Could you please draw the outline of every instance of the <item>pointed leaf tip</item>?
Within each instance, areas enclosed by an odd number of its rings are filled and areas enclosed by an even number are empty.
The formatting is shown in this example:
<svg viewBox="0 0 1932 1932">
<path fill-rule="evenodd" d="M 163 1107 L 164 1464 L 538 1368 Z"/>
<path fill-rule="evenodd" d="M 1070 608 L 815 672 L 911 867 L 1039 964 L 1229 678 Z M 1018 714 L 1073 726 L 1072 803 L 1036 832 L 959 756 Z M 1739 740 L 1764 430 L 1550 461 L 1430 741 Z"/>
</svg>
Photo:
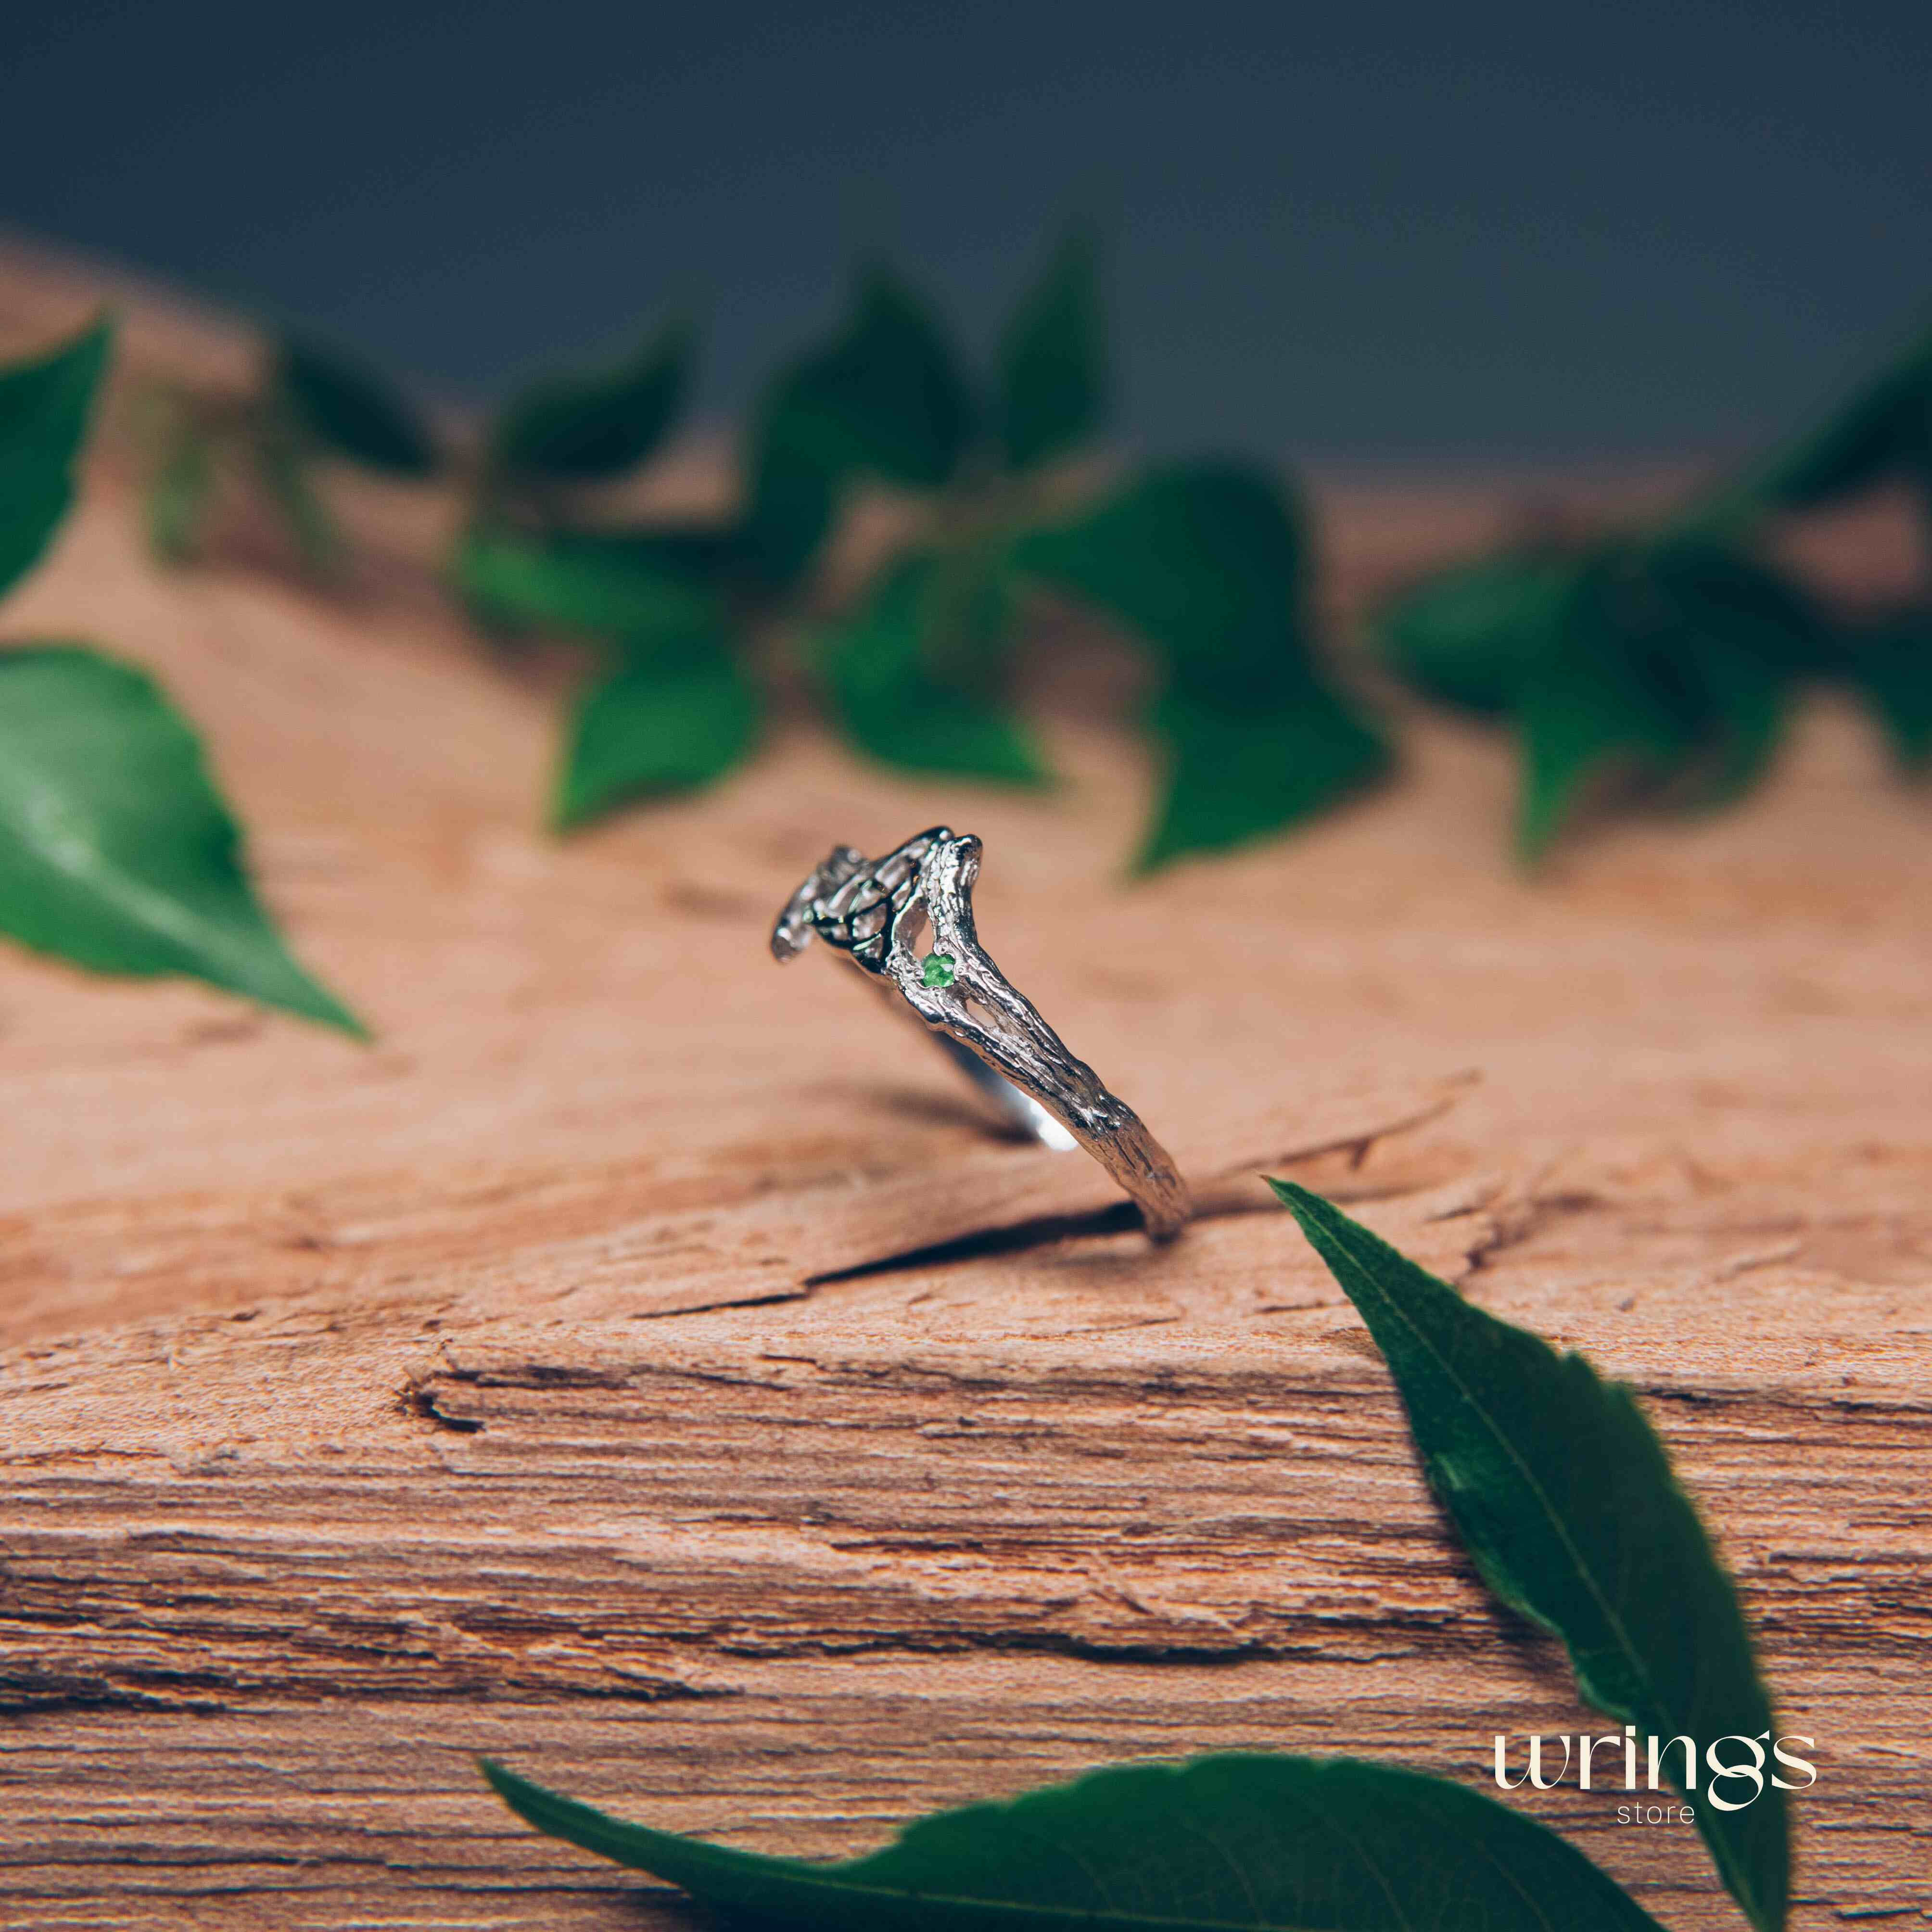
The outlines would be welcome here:
<svg viewBox="0 0 1932 1932">
<path fill-rule="evenodd" d="M 1687 1796 L 1682 1754 L 1667 1742 L 1688 1736 L 1706 1756 L 1718 1744 L 1768 1737 L 1773 1720 L 1734 1587 L 1663 1447 L 1628 1388 L 1603 1380 L 1580 1354 L 1558 1354 L 1538 1336 L 1479 1309 L 1330 1202 L 1290 1181 L 1269 1181 L 1363 1318 L 1394 1377 L 1424 1472 L 1490 1588 L 1506 1604 L 1563 1639 L 1583 1696 L 1596 1708 L 1659 1744 L 1664 1772 Z M 1784 1922 L 1790 1881 L 1789 1824 L 1782 1790 L 1766 1780 L 1754 1796 L 1728 1811 L 1700 1792 L 1695 1818 L 1721 1878 L 1760 1932 L 1777 1932 Z"/>
<path fill-rule="evenodd" d="M 806 461 L 829 478 L 868 475 L 916 489 L 940 488 L 954 476 L 977 431 L 980 410 L 953 347 L 935 314 L 920 296 L 884 266 L 873 265 L 858 277 L 850 313 L 835 338 L 783 372 L 764 413 L 770 432 L 782 431 L 788 464 Z"/>
<path fill-rule="evenodd" d="M 1444 1780 L 1356 1760 L 1252 1754 L 1100 1770 L 1072 1783 L 926 1817 L 873 1855 L 832 1864 L 757 1856 L 624 1822 L 484 1762 L 482 1774 L 510 1808 L 541 1831 L 682 1888 L 702 1905 L 784 1932 L 794 1927 L 866 1932 L 1408 1932 L 1442 1923 L 1442 1900 L 1456 1900 L 1459 1922 L 1493 1932 L 1549 1932 L 1548 1901 L 1561 1900 L 1564 1932 L 1659 1932 L 1654 1921 L 1582 1856 L 1534 1821 L 1479 1792 Z"/>
<path fill-rule="evenodd" d="M 0 928 L 27 945 L 100 973 L 146 976 L 183 974 L 364 1039 L 363 1024 L 290 956 L 243 869 L 240 832 L 210 779 L 197 737 L 145 672 L 78 646 L 41 644 L 0 651 Z"/>
<path fill-rule="evenodd" d="M 685 406 L 692 372 L 697 332 L 688 322 L 680 319 L 668 323 L 625 359 L 607 369 L 543 378 L 526 388 L 508 404 L 490 439 L 496 460 L 510 474 L 581 483 L 608 482 L 635 469 L 659 448 Z"/>
<path fill-rule="evenodd" d="M 1090 437 L 1100 426 L 1106 410 L 1108 376 L 1096 250 L 1087 229 L 1076 226 L 1063 237 L 1038 283 L 1026 293 L 1001 337 L 997 357 L 1000 391 L 1000 430 L 1006 466 L 1011 472 L 1024 472 L 1065 454 Z"/>
<path fill-rule="evenodd" d="M 365 469 L 400 478 L 419 480 L 432 476 L 440 468 L 440 455 L 430 429 L 392 382 L 363 358 L 304 334 L 284 336 L 274 346 L 270 376 L 274 392 L 296 425 L 324 448 Z"/>
<path fill-rule="evenodd" d="M 112 323 L 104 316 L 53 349 L 0 366 L 0 593 L 3 593 L 41 560 L 74 500 L 76 466 L 113 342 Z"/>
</svg>

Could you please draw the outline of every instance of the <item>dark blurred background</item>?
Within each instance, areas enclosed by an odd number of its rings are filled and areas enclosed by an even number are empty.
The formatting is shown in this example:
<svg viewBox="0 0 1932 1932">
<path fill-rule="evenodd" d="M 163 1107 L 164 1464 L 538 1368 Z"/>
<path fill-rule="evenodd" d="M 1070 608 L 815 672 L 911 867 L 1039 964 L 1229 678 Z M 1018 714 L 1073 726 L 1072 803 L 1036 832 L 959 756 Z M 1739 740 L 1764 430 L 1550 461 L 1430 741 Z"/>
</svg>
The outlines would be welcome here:
<svg viewBox="0 0 1932 1932">
<path fill-rule="evenodd" d="M 350 340 L 452 398 L 484 394 L 546 359 L 611 346 L 668 304 L 710 320 L 703 406 L 716 416 L 737 408 L 771 361 L 832 316 L 854 251 L 883 244 L 929 282 L 981 344 L 1061 218 L 1090 212 L 1109 233 L 1125 429 L 1156 450 L 1210 446 L 1366 462 L 1610 458 L 1730 449 L 1774 428 L 1898 338 L 1932 291 L 1932 8 L 1921 0 L 1622 0 L 1621 4 L 591 4 L 591 0 L 342 0 L 314 8 L 16 2 L 0 10 L 0 220 Z"/>
</svg>

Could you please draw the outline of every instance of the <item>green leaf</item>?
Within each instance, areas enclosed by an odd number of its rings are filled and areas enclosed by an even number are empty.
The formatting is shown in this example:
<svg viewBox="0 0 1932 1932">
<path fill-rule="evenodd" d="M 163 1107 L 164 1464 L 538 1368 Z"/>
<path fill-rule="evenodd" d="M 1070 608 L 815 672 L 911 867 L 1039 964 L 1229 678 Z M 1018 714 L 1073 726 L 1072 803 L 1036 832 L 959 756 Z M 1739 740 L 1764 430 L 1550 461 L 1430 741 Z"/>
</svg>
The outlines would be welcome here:
<svg viewBox="0 0 1932 1932">
<path fill-rule="evenodd" d="M 598 482 L 617 477 L 638 466 L 658 447 L 685 404 L 694 359 L 694 334 L 688 322 L 677 321 L 667 326 L 625 361 L 600 373 L 550 378 L 532 384 L 510 401 L 491 438 L 495 460 L 507 472 L 570 482 Z"/>
<path fill-rule="evenodd" d="M 1832 658 L 1828 630 L 1814 602 L 1798 583 L 1748 550 L 1720 542 L 1681 538 L 1657 543 L 1646 554 L 1658 588 L 1670 607 L 1666 621 L 1701 636 L 1718 639 L 1773 670 L 1793 675 L 1810 675 L 1827 668 Z"/>
<path fill-rule="evenodd" d="M 1842 498 L 1900 473 L 1916 476 L 1924 488 L 1932 490 L 1932 332 L 1928 332 L 1858 390 L 1827 420 L 1770 458 L 1749 487 L 1758 500 L 1792 509 L 1807 508 Z"/>
<path fill-rule="evenodd" d="M 576 708 L 554 800 L 553 824 L 559 830 L 575 827 L 631 799 L 687 791 L 710 784 L 737 764 L 754 746 L 760 722 L 759 694 L 732 656 L 722 634 L 713 629 L 661 642 L 651 654 L 590 688 Z"/>
<path fill-rule="evenodd" d="M 1481 716 L 1500 716 L 1515 708 L 1559 605 L 1569 592 L 1576 572 L 1573 561 L 1544 551 L 1526 551 L 1488 557 L 1436 572 L 1407 588 L 1378 614 L 1375 631 L 1378 653 L 1388 667 L 1423 696 Z"/>
<path fill-rule="evenodd" d="M 436 444 L 428 429 L 392 383 L 362 359 L 305 338 L 290 335 L 276 344 L 271 374 L 271 389 L 307 436 L 333 454 L 370 470 L 404 478 L 428 478 L 440 466 Z"/>
<path fill-rule="evenodd" d="M 1222 850 L 1282 831 L 1376 782 L 1388 771 L 1390 759 L 1385 742 L 1334 693 L 1311 681 L 1269 702 L 1230 703 L 1178 684 L 1156 701 L 1150 716 L 1168 756 L 1164 792 L 1136 865 L 1141 872 L 1151 871 L 1189 853 Z"/>
<path fill-rule="evenodd" d="M 1482 1795 L 1442 1780 L 1348 1760 L 1232 1755 L 1099 1771 L 1075 1783 L 927 1817 L 880 1852 L 850 1862 L 818 1864 L 755 1855 L 626 1823 L 484 1762 L 482 1772 L 508 1806 L 538 1829 L 680 1887 L 730 1923 L 838 1932 L 1659 1932 L 1654 1922 L 1600 1871 L 1544 1827 Z"/>
<path fill-rule="evenodd" d="M 3 594 L 39 561 L 73 502 L 76 459 L 85 440 L 94 398 L 111 350 L 112 326 L 104 319 L 49 352 L 0 367 L 0 594 Z"/>
<path fill-rule="evenodd" d="M 1615 656 L 1582 646 L 1566 646 L 1533 676 L 1522 698 L 1519 725 L 1521 746 L 1515 842 L 1518 856 L 1528 866 L 1540 862 L 1564 830 L 1617 787 L 1655 789 L 1691 747 L 1675 718 L 1628 666 Z"/>
<path fill-rule="evenodd" d="M 1151 470 L 1074 520 L 1024 536 L 1014 550 L 1015 565 L 1122 623 L 1189 683 L 1231 690 L 1269 689 L 1306 676 L 1310 656 L 1304 624 L 1307 558 L 1299 513 L 1275 478 L 1256 467 L 1220 463 L 1170 465 Z"/>
<path fill-rule="evenodd" d="M 826 447 L 818 410 L 809 398 L 802 374 L 795 370 L 782 376 L 769 389 L 756 412 L 744 463 L 746 499 L 739 527 L 740 547 L 755 580 L 770 592 L 784 592 L 802 582 L 810 572 L 832 531 L 849 471 L 842 456 Z"/>
<path fill-rule="evenodd" d="M 1849 680 L 1882 728 L 1898 768 L 1910 776 L 1932 772 L 1932 608 L 1922 607 L 1896 612 L 1847 631 L 1841 641 Z"/>
<path fill-rule="evenodd" d="M 314 485 L 307 449 L 280 424 L 269 422 L 260 425 L 251 450 L 257 475 L 268 500 L 277 512 L 304 565 L 314 576 L 326 581 L 340 575 L 347 548 L 338 523 Z"/>
<path fill-rule="evenodd" d="M 240 833 L 211 782 L 194 734 L 142 671 L 78 646 L 49 645 L 0 652 L 0 928 L 28 945 L 104 974 L 189 976 L 362 1037 L 362 1024 L 292 961 L 252 891 L 242 864 Z"/>
<path fill-rule="evenodd" d="M 1178 465 L 1152 470 L 1072 523 L 1027 534 L 1015 547 L 1015 566 L 1118 621 L 1148 647 L 1165 673 L 1162 693 L 1148 716 L 1168 756 L 1166 791 L 1136 863 L 1148 870 L 1190 851 L 1222 848 L 1289 826 L 1369 782 L 1387 767 L 1388 752 L 1375 728 L 1325 677 L 1309 643 L 1305 614 L 1307 555 L 1298 511 L 1273 476 L 1246 465 Z"/>
<path fill-rule="evenodd" d="M 1108 384 L 1103 317 L 1094 247 L 1090 236 L 1077 228 L 1064 237 L 1039 284 L 1025 297 L 1003 334 L 996 358 L 1000 398 L 1000 433 L 1007 467 L 1016 472 L 1028 470 L 1088 440 L 1100 427 L 1106 409 Z"/>
<path fill-rule="evenodd" d="M 710 631 L 718 620 L 718 602 L 710 592 L 680 577 L 652 548 L 587 532 L 559 533 L 547 538 L 473 526 L 460 538 L 450 567 L 455 587 L 466 604 L 493 620 L 513 626 L 537 626 L 645 649 L 659 640 Z"/>
<path fill-rule="evenodd" d="M 1532 662 L 1520 701 L 1525 756 L 1517 829 L 1518 850 L 1527 862 L 1538 860 L 1594 794 L 1615 781 L 1666 802 L 1709 807 L 1738 798 L 1760 778 L 1781 736 L 1792 679 L 1822 668 L 1828 658 L 1826 631 L 1816 611 L 1795 586 L 1752 558 L 1712 542 L 1682 541 L 1606 549 L 1579 566 L 1566 597 L 1546 615 L 1544 644 Z"/>
<path fill-rule="evenodd" d="M 151 554 L 160 562 L 172 566 L 186 562 L 196 553 L 214 482 L 214 447 L 209 434 L 186 410 L 177 410 L 161 429 L 154 465 L 147 480 L 143 504 L 145 526 Z"/>
<path fill-rule="evenodd" d="M 854 479 L 870 476 L 920 488 L 937 488 L 953 478 L 976 433 L 977 410 L 951 347 L 920 299 L 884 270 L 874 269 L 860 280 L 851 315 L 835 338 L 782 370 L 768 386 L 755 411 L 744 461 L 746 496 L 739 528 L 740 553 L 757 582 L 770 592 L 784 592 L 806 578 L 832 532 L 842 498 Z"/>
<path fill-rule="evenodd" d="M 1767 1740 L 1772 1720 L 1733 1586 L 1630 1390 L 1601 1380 L 1588 1363 L 1480 1310 L 1319 1196 L 1289 1182 L 1270 1183 L 1364 1319 L 1394 1377 L 1425 1472 L 1490 1589 L 1508 1606 L 1562 1639 L 1585 1699 L 1615 1721 L 1636 1725 L 1645 1757 L 1649 1738 L 1691 1738 L 1701 1754 L 1729 1739 Z M 1784 1925 L 1789 1886 L 1788 1822 L 1783 1794 L 1766 1779 L 1761 1795 L 1731 1810 L 1712 1801 L 1715 1781 L 1696 1790 L 1696 1819 L 1724 1882 L 1760 1932 Z M 1684 1749 L 1665 1747 L 1666 1774 L 1682 1780 Z M 1734 1804 L 1748 1792 L 1725 1780 L 1722 1801 Z M 1733 1742 L 1719 1756 L 1727 1765 L 1748 1755 Z"/>
<path fill-rule="evenodd" d="M 832 476 L 857 471 L 917 488 L 937 488 L 952 480 L 976 432 L 977 410 L 951 346 L 931 310 L 911 290 L 883 267 L 873 267 L 860 278 L 852 314 L 837 338 L 802 360 L 782 381 L 788 440 L 799 453 L 813 458 Z"/>
<path fill-rule="evenodd" d="M 872 758 L 904 770 L 955 774 L 1009 784 L 1041 785 L 1049 778 L 1029 736 L 1003 702 L 1005 662 L 1013 615 L 1008 590 L 987 560 L 917 554 L 902 558 L 880 573 L 853 615 L 820 634 L 817 662 L 835 716 L 848 739 Z"/>
</svg>

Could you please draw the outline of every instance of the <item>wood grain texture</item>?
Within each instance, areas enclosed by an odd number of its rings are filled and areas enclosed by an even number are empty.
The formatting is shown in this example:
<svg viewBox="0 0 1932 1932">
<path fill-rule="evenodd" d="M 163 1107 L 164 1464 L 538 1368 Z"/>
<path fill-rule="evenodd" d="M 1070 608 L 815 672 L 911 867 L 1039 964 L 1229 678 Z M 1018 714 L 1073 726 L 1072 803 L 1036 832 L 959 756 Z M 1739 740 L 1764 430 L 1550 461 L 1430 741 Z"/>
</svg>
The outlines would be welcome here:
<svg viewBox="0 0 1932 1932">
<path fill-rule="evenodd" d="M 1293 842 L 1122 886 L 1151 775 L 1114 724 L 1132 670 L 1077 638 L 1036 694 L 1064 791 L 1030 800 L 862 770 L 789 711 L 754 768 L 722 791 L 553 844 L 535 830 L 557 675 L 484 661 L 440 607 L 426 566 L 446 506 L 358 492 L 364 560 L 350 594 L 320 598 L 244 545 L 198 574 L 158 575 L 137 553 L 124 450 L 111 435 L 58 554 L 5 609 L 0 637 L 92 636 L 152 666 L 201 724 L 298 950 L 380 1029 L 367 1051 L 186 986 L 110 985 L 8 950 L 0 966 L 0 1924 L 33 1928 L 523 1928 L 590 1932 L 683 1922 L 661 1894 L 524 1831 L 481 1790 L 473 1752 L 659 1822 L 772 1850 L 856 1850 L 914 1813 L 1126 1758 L 1238 1746 L 1354 1750 L 1480 1781 L 1493 1734 L 1582 1725 L 1561 1659 L 1488 1603 L 1421 1489 L 1388 1380 L 1352 1312 L 1251 1174 L 1264 1160 L 1331 1192 L 1477 1298 L 1636 1383 L 1739 1575 L 1785 1729 L 1817 1737 L 1820 1782 L 1798 1799 L 1798 1926 L 1932 1917 L 1928 1496 L 1932 1496 L 1932 803 L 1894 783 L 1859 720 L 1815 706 L 1765 796 L 1725 818 L 1618 829 L 1532 886 L 1504 861 L 1508 751 L 1482 734 L 1409 719 L 1403 782 Z M 878 849 L 940 819 L 985 836 L 982 934 L 1005 969 L 1198 1176 L 1216 1210 L 1169 1250 L 1104 1233 L 817 1280 L 932 1244 L 1103 1206 L 1090 1165 L 985 1140 L 934 1057 L 818 962 L 777 973 L 763 933 L 784 893 L 835 840 Z M 1396 574 L 1503 526 L 1510 491 L 1347 486 L 1322 497 L 1341 614 Z M 1688 1828 L 1618 1825 L 1614 1794 L 1559 1792 L 1534 1807 L 1685 1932 L 1736 1924 Z M 98 285 L 15 250 L 0 263 L 0 333 L 17 342 L 77 320 Z M 131 361 L 232 380 L 246 352 L 233 334 L 137 302 Z M 1828 532 L 1818 561 L 1856 584 L 1898 567 L 1882 520 Z"/>
</svg>

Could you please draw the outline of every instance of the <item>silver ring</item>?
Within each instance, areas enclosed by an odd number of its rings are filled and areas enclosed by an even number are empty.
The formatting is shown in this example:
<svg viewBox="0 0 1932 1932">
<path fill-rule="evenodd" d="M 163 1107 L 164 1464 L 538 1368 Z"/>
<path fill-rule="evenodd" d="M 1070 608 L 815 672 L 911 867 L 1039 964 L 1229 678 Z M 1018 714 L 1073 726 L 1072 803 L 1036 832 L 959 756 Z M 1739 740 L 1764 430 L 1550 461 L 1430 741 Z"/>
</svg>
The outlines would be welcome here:
<svg viewBox="0 0 1932 1932">
<path fill-rule="evenodd" d="M 1072 1056 L 1031 1004 L 1012 987 L 978 942 L 970 898 L 982 850 L 980 839 L 940 826 L 920 834 L 875 862 L 849 847 L 838 847 L 792 896 L 772 930 L 771 950 L 781 964 L 798 956 L 816 936 L 842 953 L 890 999 L 895 992 L 1011 1129 L 1057 1148 L 1084 1148 L 1137 1205 L 1149 1237 L 1162 1241 L 1178 1233 L 1191 1210 L 1188 1190 L 1173 1162 L 1132 1109 L 1107 1090 L 1090 1067 Z M 917 942 L 929 928 L 930 944 L 922 951 Z"/>
</svg>

